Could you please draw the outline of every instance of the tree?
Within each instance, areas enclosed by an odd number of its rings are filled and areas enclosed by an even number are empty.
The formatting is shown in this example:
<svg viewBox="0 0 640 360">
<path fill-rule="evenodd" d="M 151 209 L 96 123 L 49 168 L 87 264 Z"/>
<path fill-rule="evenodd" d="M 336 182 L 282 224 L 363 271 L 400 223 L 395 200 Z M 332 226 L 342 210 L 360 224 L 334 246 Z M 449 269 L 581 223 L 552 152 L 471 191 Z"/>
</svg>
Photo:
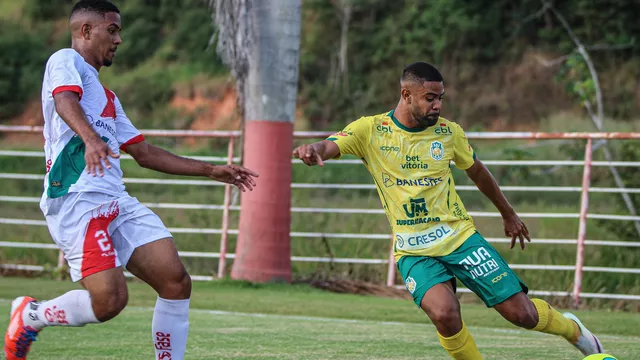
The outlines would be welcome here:
<svg viewBox="0 0 640 360">
<path fill-rule="evenodd" d="M 293 146 L 293 126 L 297 92 L 301 15 L 301 0 L 216 0 L 214 20 L 218 29 L 217 50 L 225 64 L 230 67 L 232 74 L 236 80 L 240 110 L 243 120 L 243 164 L 260 174 L 260 184 L 253 192 L 243 194 L 242 199 L 238 240 L 231 278 L 255 281 L 291 281 L 290 245 L 291 153 Z"/>
</svg>

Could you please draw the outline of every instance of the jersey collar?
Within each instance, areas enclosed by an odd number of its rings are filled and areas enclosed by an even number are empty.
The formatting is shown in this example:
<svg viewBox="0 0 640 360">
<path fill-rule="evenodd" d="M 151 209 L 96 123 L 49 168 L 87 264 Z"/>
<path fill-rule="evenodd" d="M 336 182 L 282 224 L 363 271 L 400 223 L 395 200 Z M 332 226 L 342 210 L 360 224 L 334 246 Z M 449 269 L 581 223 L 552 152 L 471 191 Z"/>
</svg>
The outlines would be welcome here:
<svg viewBox="0 0 640 360">
<path fill-rule="evenodd" d="M 392 119 L 396 126 L 405 131 L 410 132 L 420 132 L 425 130 L 429 127 L 424 127 L 408 128 L 398 121 L 394 115 L 395 110 L 391 110 L 387 115 L 388 116 Z"/>
</svg>

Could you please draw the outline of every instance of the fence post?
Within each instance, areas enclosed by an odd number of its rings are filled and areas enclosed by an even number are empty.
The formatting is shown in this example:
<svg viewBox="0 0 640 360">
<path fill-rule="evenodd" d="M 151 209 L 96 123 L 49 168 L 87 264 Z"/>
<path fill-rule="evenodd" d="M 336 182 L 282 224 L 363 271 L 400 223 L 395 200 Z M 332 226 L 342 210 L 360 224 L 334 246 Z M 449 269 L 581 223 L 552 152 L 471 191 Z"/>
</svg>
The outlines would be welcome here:
<svg viewBox="0 0 640 360">
<path fill-rule="evenodd" d="M 230 202 L 231 200 L 231 184 L 225 184 L 224 203 L 222 219 L 222 228 L 220 248 L 220 254 L 218 268 L 218 278 L 222 278 L 225 276 L 226 258 L 228 238 Z M 228 153 L 227 164 L 232 164 L 233 162 L 235 139 L 232 135 L 229 140 L 228 145 Z"/>
<path fill-rule="evenodd" d="M 584 255 L 584 247 L 586 235 L 586 228 L 588 209 L 589 195 L 592 161 L 592 139 L 588 138 L 585 150 L 584 167 L 582 185 L 579 225 L 579 229 L 577 243 L 576 265 L 575 272 L 573 296 L 573 307 L 577 308 L 579 304 L 583 277 Z"/>
<path fill-rule="evenodd" d="M 396 270 L 394 252 L 394 236 L 392 233 L 391 239 L 391 243 L 389 253 L 388 264 L 387 285 L 387 286 L 391 287 L 395 285 L 395 280 Z"/>
<path fill-rule="evenodd" d="M 65 261 L 64 254 L 62 250 L 59 250 L 58 260 L 57 267 L 59 269 L 60 269 L 65 265 Z"/>
</svg>

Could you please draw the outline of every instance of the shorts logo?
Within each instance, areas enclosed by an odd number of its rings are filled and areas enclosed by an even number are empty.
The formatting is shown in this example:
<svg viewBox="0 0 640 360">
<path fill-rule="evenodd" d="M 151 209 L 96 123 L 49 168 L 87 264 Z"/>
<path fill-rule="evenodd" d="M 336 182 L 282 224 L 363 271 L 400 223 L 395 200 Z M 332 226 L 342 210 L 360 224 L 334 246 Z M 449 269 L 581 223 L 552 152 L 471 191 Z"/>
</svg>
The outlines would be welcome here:
<svg viewBox="0 0 640 360">
<path fill-rule="evenodd" d="M 484 247 L 480 247 L 458 263 L 463 266 L 470 273 L 473 279 L 480 278 L 484 278 L 493 273 L 500 270 L 501 268 L 498 263 Z M 500 281 L 503 275 L 501 275 L 491 280 L 494 283 Z"/>
<path fill-rule="evenodd" d="M 431 142 L 430 151 L 431 157 L 435 160 L 442 160 L 444 156 L 444 150 L 442 142 L 436 141 Z"/>
<path fill-rule="evenodd" d="M 400 235 L 396 235 L 396 239 L 398 247 L 402 248 L 403 246 L 404 248 L 404 240 Z"/>
<path fill-rule="evenodd" d="M 412 294 L 414 293 L 416 288 L 416 284 L 415 280 L 411 277 L 409 275 L 405 281 L 405 285 L 407 290 Z"/>
<path fill-rule="evenodd" d="M 491 282 L 494 284 L 500 281 L 505 277 L 509 275 L 508 274 L 507 272 L 503 272 L 503 273 L 492 279 Z"/>
</svg>

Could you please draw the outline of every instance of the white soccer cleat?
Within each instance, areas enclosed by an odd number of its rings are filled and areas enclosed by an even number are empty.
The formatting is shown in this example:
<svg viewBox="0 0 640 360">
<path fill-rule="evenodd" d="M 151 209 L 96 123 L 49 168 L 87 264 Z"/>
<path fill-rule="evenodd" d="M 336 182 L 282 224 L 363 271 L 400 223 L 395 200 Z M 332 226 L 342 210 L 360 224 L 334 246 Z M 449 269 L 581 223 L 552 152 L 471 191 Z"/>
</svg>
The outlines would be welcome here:
<svg viewBox="0 0 640 360">
<path fill-rule="evenodd" d="M 578 325 L 581 332 L 577 342 L 573 345 L 584 355 L 600 354 L 605 352 L 602 345 L 596 336 L 589 331 L 574 314 L 570 313 L 564 313 L 563 315 L 567 318 L 573 321 Z"/>
</svg>

